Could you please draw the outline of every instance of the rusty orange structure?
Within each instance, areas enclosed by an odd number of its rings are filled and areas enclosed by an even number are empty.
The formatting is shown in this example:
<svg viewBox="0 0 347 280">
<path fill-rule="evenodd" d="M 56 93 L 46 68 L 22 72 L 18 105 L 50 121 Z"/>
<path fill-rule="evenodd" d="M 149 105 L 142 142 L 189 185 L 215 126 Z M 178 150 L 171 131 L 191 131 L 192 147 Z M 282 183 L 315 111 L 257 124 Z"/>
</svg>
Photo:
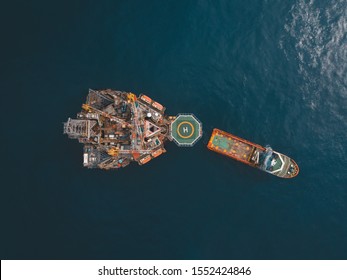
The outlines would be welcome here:
<svg viewBox="0 0 347 280">
<path fill-rule="evenodd" d="M 166 141 L 173 141 L 179 146 L 191 147 L 202 136 L 202 126 L 198 119 L 192 114 L 177 114 L 177 116 L 169 116 L 165 114 L 166 108 L 161 104 L 146 95 L 141 94 L 137 97 L 134 93 L 109 89 L 94 90 L 90 89 L 86 101 L 82 106 L 82 111 L 78 113 L 76 119 L 68 118 L 68 121 L 64 123 L 64 132 L 70 139 L 76 139 L 84 145 L 83 162 L 83 166 L 88 168 L 115 169 L 128 166 L 133 161 L 143 165 L 160 156 L 166 152 L 164 145 Z"/>
</svg>

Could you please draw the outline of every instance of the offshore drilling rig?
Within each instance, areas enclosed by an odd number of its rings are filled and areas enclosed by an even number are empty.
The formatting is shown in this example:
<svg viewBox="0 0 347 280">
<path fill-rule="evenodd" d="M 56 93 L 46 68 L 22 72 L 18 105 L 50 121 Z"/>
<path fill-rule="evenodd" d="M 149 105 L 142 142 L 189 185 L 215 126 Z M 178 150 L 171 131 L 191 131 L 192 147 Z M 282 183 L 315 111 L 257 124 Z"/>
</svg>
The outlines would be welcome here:
<svg viewBox="0 0 347 280">
<path fill-rule="evenodd" d="M 166 140 L 174 141 L 179 146 L 192 146 L 202 137 L 202 125 L 198 119 L 192 114 L 179 114 L 176 116 L 165 116 L 165 107 L 142 93 L 138 98 L 134 93 L 108 89 L 104 90 L 94 90 L 90 89 L 87 98 L 86 103 L 82 105 L 82 111 L 78 113 L 76 119 L 69 118 L 64 124 L 64 133 L 73 139 L 77 139 L 80 143 L 84 144 L 83 163 L 84 166 L 90 168 L 113 169 L 127 166 L 131 161 L 135 161 L 142 165 L 159 156 L 166 152 L 164 145 Z"/>
</svg>

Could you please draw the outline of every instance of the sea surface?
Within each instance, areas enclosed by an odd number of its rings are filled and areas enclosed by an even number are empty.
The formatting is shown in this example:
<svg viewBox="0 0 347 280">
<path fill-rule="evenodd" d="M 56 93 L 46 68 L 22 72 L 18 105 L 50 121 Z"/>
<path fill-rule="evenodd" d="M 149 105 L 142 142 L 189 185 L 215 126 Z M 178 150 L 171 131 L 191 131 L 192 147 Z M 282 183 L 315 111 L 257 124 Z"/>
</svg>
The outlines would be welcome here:
<svg viewBox="0 0 347 280">
<path fill-rule="evenodd" d="M 1 66 L 0 70 L 1 114 L 1 208 L 0 259 L 347 259 L 347 0 L 341 0 L 238 0 L 60 1 L 42 1 L 3 1 L 1 9 Z M 203 123 L 203 138 L 192 148 L 179 148 L 173 142 L 166 145 L 167 153 L 142 167 L 133 164 L 122 170 L 107 171 L 83 169 L 82 145 L 63 134 L 63 123 L 69 117 L 75 117 L 90 88 L 97 89 L 109 88 L 146 94 L 167 107 L 167 114 L 174 115 L 181 112 L 193 112 Z M 209 151 L 206 147 L 211 131 L 216 127 L 262 145 L 270 144 L 275 150 L 294 158 L 300 167 L 299 177 L 287 180 L 275 177 Z"/>
</svg>

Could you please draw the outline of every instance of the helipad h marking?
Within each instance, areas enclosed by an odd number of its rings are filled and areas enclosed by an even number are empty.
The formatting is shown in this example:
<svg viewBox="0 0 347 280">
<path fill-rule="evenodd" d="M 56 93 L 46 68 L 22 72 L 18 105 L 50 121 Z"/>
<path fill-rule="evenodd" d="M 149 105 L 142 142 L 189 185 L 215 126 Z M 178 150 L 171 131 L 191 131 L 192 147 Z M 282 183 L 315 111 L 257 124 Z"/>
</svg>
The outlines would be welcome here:
<svg viewBox="0 0 347 280">
<path fill-rule="evenodd" d="M 184 121 L 183 122 L 179 124 L 177 128 L 177 132 L 180 137 L 184 139 L 190 138 L 194 133 L 195 131 L 193 126 L 190 122 Z M 183 136 L 180 132 L 180 127 L 184 124 L 188 124 L 191 128 L 192 131 L 191 132 L 188 136 Z"/>
<path fill-rule="evenodd" d="M 187 146 L 191 147 L 201 138 L 202 134 L 202 126 L 199 120 L 192 114 L 183 114 L 181 113 L 176 116 L 175 120 L 171 123 L 170 128 L 170 135 L 172 139 L 179 146 Z"/>
</svg>

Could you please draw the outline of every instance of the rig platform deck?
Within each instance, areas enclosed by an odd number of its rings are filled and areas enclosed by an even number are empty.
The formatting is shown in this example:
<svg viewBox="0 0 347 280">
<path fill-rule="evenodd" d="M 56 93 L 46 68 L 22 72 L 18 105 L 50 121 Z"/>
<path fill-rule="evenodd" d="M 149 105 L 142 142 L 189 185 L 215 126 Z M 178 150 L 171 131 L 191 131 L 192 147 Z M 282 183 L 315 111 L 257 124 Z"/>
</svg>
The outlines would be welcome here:
<svg viewBox="0 0 347 280">
<path fill-rule="evenodd" d="M 164 146 L 165 140 L 173 140 L 180 146 L 191 146 L 202 136 L 202 126 L 198 119 L 192 114 L 179 114 L 176 116 L 166 116 L 164 106 L 143 94 L 138 97 L 131 92 L 117 91 L 109 89 L 103 90 L 94 90 L 90 89 L 88 94 L 86 103 L 82 105 L 82 111 L 78 113 L 76 119 L 69 118 L 64 125 L 64 133 L 73 139 L 78 139 L 79 142 L 84 144 L 83 165 L 89 168 L 95 168 L 108 169 L 124 167 L 128 165 L 131 161 L 135 161 L 142 165 L 159 156 L 166 152 Z"/>
</svg>

